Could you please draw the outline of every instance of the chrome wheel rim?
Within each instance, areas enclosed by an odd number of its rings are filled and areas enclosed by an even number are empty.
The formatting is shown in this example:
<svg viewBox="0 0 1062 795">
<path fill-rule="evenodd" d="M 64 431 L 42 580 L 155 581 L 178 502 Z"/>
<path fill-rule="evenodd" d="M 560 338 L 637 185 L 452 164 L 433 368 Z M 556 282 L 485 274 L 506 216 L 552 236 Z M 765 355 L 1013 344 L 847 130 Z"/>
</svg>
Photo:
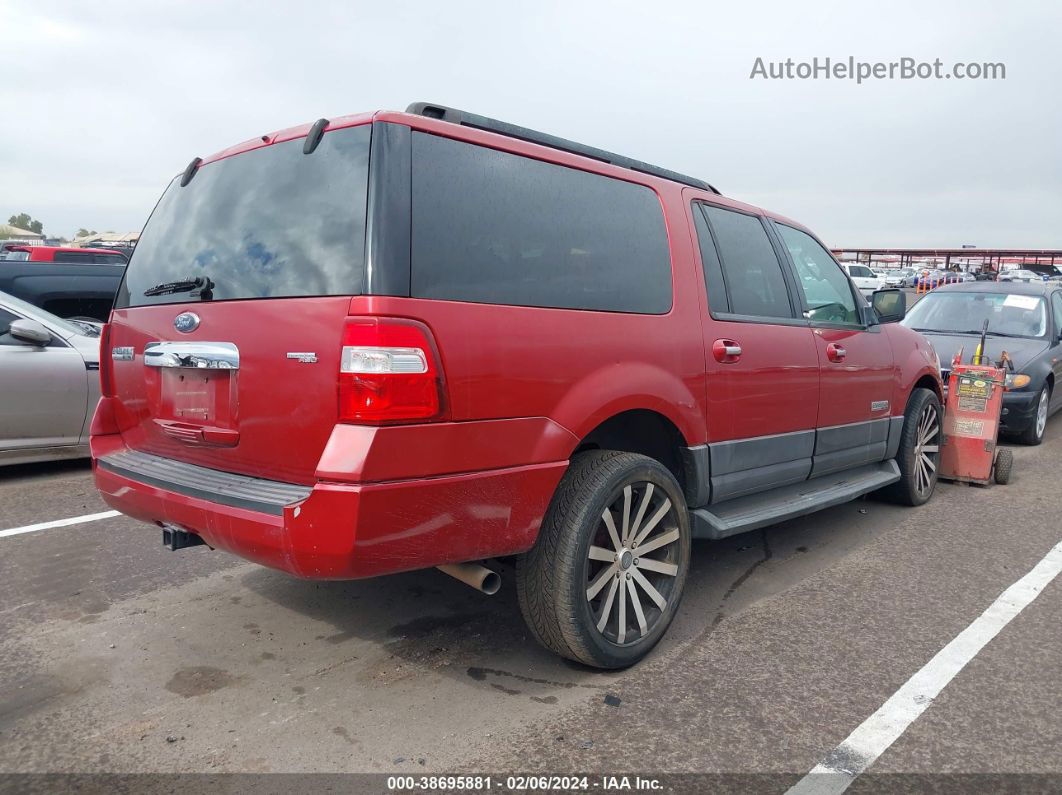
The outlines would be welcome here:
<svg viewBox="0 0 1062 795">
<path fill-rule="evenodd" d="M 666 611 L 676 591 L 680 559 L 680 529 L 675 506 L 663 490 L 648 482 L 636 482 L 626 486 L 604 510 L 588 551 L 586 573 L 586 597 L 596 631 L 611 643 L 622 646 L 636 643 L 651 633 Z"/>
<path fill-rule="evenodd" d="M 934 486 L 937 474 L 937 464 L 939 453 L 939 442 L 940 426 L 938 412 L 935 406 L 930 403 L 924 407 L 919 417 L 914 454 L 915 464 L 915 489 L 920 496 L 924 496 L 930 492 Z"/>
<path fill-rule="evenodd" d="M 1041 392 L 1037 409 L 1036 422 L 1036 428 L 1037 438 L 1041 437 L 1045 431 L 1048 415 L 1049 395 L 1046 389 Z"/>
</svg>

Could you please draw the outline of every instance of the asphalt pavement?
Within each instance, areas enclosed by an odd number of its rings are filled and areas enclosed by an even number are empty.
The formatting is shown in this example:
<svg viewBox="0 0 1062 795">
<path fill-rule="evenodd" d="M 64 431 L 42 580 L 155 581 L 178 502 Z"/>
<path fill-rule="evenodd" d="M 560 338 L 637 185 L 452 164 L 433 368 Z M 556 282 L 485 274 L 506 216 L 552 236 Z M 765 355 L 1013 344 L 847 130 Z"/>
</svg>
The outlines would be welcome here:
<svg viewBox="0 0 1062 795">
<path fill-rule="evenodd" d="M 502 593 L 488 598 L 434 570 L 358 582 L 306 582 L 200 547 L 174 553 L 162 549 L 159 530 L 121 516 L 0 537 L 0 773 L 374 772 L 378 773 L 513 772 L 670 775 L 693 791 L 712 789 L 783 791 L 814 767 L 949 642 L 1062 540 L 1062 420 L 1055 418 L 1041 448 L 1016 447 L 1013 483 L 987 488 L 942 484 L 930 504 L 915 510 L 868 498 L 721 542 L 697 542 L 681 614 L 651 658 L 626 672 L 603 673 L 562 661 L 537 646 L 522 626 L 510 572 L 504 570 Z M 968 786 L 980 775 L 998 787 L 1062 788 L 1062 582 L 1059 577 L 989 642 L 855 784 L 853 792 L 883 784 Z M 0 530 L 107 511 L 93 490 L 87 463 L 0 468 Z"/>
</svg>

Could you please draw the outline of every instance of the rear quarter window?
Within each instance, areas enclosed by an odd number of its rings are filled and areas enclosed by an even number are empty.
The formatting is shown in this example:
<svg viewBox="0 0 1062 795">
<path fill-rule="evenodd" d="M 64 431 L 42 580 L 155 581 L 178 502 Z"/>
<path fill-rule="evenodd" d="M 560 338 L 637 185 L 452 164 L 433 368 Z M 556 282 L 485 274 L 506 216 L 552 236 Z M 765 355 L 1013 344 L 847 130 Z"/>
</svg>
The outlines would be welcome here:
<svg viewBox="0 0 1062 795">
<path fill-rule="evenodd" d="M 672 303 L 671 261 L 662 209 L 656 194 L 648 187 L 423 133 L 412 135 L 412 213 L 411 290 L 413 297 L 486 303 L 653 314 L 668 313 Z"/>
</svg>

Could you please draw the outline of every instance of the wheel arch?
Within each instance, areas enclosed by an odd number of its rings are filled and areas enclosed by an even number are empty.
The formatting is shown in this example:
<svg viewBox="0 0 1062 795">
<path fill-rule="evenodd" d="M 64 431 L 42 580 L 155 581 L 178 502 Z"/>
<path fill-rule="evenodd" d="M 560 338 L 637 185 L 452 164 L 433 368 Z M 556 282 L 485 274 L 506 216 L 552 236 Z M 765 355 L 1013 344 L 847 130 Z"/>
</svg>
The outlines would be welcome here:
<svg viewBox="0 0 1062 795">
<path fill-rule="evenodd" d="M 581 437 L 571 452 L 571 456 L 589 450 L 615 450 L 645 455 L 660 462 L 673 474 L 681 487 L 688 495 L 687 484 L 691 477 L 688 468 L 685 451 L 689 449 L 687 439 L 677 425 L 666 415 L 653 409 L 637 408 L 621 411 L 600 422 Z"/>
<path fill-rule="evenodd" d="M 943 405 L 944 400 L 944 396 L 941 389 L 941 385 L 939 380 L 929 373 L 925 373 L 918 378 L 911 389 L 912 394 L 915 389 L 923 388 L 933 391 Z"/>
</svg>

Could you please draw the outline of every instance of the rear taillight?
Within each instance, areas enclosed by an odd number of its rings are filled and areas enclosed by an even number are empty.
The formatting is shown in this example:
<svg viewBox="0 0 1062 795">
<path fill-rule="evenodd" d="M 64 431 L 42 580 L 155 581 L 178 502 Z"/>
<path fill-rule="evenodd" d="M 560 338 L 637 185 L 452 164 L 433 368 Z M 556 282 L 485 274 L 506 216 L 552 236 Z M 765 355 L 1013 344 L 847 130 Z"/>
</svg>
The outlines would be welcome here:
<svg viewBox="0 0 1062 795">
<path fill-rule="evenodd" d="M 381 317 L 357 317 L 347 319 L 343 332 L 338 389 L 339 399 L 339 420 L 343 422 L 380 424 L 444 419 L 445 409 L 443 375 L 437 350 L 428 327 L 418 322 L 405 319 Z"/>
<path fill-rule="evenodd" d="M 100 336 L 99 365 L 101 396 L 110 397 L 114 396 L 112 352 L 110 345 L 111 325 L 108 323 L 103 325 Z"/>
</svg>

